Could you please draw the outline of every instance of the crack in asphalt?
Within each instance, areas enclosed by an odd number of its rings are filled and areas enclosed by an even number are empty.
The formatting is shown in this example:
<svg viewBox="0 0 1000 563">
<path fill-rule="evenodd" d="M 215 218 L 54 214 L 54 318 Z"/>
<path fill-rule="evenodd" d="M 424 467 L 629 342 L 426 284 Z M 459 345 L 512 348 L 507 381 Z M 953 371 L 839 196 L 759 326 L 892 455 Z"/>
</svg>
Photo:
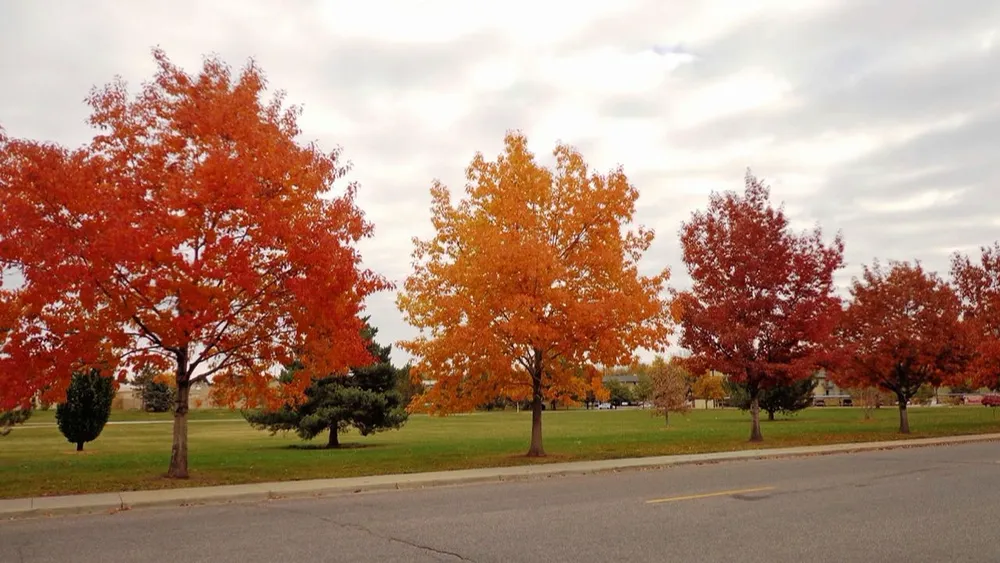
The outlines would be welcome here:
<svg viewBox="0 0 1000 563">
<path fill-rule="evenodd" d="M 439 555 L 446 556 L 470 563 L 476 562 L 458 553 L 433 547 L 428 545 L 421 544 L 405 539 L 378 533 L 362 525 L 358 524 L 340 522 L 326 516 L 310 512 L 271 505 L 267 508 L 294 514 L 306 516 L 318 519 L 322 521 L 345 529 L 363 532 L 376 538 L 405 545 L 413 548 Z"/>
</svg>

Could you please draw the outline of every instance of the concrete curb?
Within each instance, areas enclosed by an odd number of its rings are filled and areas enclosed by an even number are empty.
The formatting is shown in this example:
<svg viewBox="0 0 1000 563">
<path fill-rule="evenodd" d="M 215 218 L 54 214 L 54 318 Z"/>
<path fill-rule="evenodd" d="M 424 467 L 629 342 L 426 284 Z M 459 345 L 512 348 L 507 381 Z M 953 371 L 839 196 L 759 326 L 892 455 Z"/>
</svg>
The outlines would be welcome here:
<svg viewBox="0 0 1000 563">
<path fill-rule="evenodd" d="M 274 499 L 320 497 L 364 492 L 450 486 L 492 482 L 523 481 L 541 478 L 663 468 L 672 466 L 836 454 L 893 449 L 1000 441 L 1000 433 L 988 434 L 783 448 L 732 451 L 710 453 L 527 465 L 406 474 L 216 486 L 27 498 L 0 500 L 0 519 L 8 519 L 103 512 L 112 513 L 135 508 L 187 506 L 197 504 L 217 504 L 239 502 L 260 502 Z"/>
</svg>

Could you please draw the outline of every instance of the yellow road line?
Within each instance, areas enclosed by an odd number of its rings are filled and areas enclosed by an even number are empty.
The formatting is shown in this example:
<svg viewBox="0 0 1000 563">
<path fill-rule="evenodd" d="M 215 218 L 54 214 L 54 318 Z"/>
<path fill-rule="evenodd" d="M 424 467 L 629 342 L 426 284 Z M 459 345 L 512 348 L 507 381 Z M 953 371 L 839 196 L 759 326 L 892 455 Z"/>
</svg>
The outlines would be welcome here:
<svg viewBox="0 0 1000 563">
<path fill-rule="evenodd" d="M 775 489 L 775 486 L 760 487 L 744 489 L 723 491 L 708 493 L 690 495 L 648 500 L 646 504 L 652 504 L 688 500 L 692 500 L 719 496 L 723 496 L 736 494 L 766 491 Z"/>
</svg>

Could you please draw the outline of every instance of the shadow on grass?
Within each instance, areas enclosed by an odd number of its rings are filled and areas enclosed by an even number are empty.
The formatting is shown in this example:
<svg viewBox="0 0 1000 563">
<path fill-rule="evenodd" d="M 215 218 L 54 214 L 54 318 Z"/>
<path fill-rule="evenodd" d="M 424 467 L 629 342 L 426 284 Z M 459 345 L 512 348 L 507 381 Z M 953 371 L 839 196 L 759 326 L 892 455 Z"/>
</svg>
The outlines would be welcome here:
<svg viewBox="0 0 1000 563">
<path fill-rule="evenodd" d="M 339 444 L 339 447 L 328 447 L 324 444 L 293 444 L 281 446 L 277 446 L 267 449 L 290 450 L 319 451 L 331 451 L 346 450 L 376 448 L 384 446 L 384 444 L 360 443 L 351 442 Z"/>
</svg>

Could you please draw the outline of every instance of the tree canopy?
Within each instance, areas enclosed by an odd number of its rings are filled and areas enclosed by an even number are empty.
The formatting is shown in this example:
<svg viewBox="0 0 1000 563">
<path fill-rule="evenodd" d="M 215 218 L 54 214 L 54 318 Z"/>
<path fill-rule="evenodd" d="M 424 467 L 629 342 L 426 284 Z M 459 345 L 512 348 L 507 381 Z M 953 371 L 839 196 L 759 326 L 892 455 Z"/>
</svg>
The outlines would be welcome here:
<svg viewBox="0 0 1000 563">
<path fill-rule="evenodd" d="M 553 152 L 556 164 L 553 171 L 535 161 L 524 135 L 512 131 L 506 135 L 503 153 L 491 162 L 477 153 L 468 168 L 465 198 L 453 204 L 449 190 L 438 182 L 431 187 L 433 236 L 426 240 L 415 239 L 414 268 L 397 300 L 407 322 L 421 330 L 419 336 L 400 345 L 415 356 L 414 370 L 437 383 L 422 397 L 439 413 L 469 410 L 496 397 L 532 398 L 533 424 L 529 455 L 544 455 L 541 438 L 541 407 L 543 400 L 586 396 L 587 390 L 602 392 L 599 365 L 621 365 L 630 363 L 637 348 L 660 349 L 669 331 L 669 314 L 661 293 L 670 273 L 666 269 L 650 276 L 640 275 L 638 262 L 653 240 L 652 230 L 630 227 L 639 193 L 620 167 L 602 175 L 589 169 L 581 154 L 567 145 L 558 145 Z"/>
<path fill-rule="evenodd" d="M 761 390 L 805 379 L 828 360 L 829 343 L 842 305 L 835 294 L 834 273 L 843 266 L 843 243 L 839 233 L 830 244 L 824 243 L 820 227 L 804 233 L 792 232 L 783 209 L 771 206 L 769 188 L 747 171 L 744 192 L 712 193 L 707 211 L 697 211 L 681 227 L 682 256 L 693 282 L 691 290 L 679 293 L 673 308 L 683 327 L 680 344 L 693 353 L 689 361 L 695 374 L 710 370 L 723 372 L 746 389 L 751 400 L 751 441 L 761 441 L 758 398 Z"/>
<path fill-rule="evenodd" d="M 900 433 L 910 433 L 906 406 L 924 384 L 938 386 L 962 372 L 968 351 L 960 316 L 960 302 L 952 288 L 935 273 L 926 271 L 919 263 L 893 262 L 886 268 L 877 262 L 864 268 L 862 277 L 852 282 L 851 299 L 838 328 L 842 366 L 830 375 L 841 387 L 850 388 L 876 386 L 896 394 L 900 416 Z"/>
<path fill-rule="evenodd" d="M 19 273 L 24 283 L 0 293 L 0 410 L 26 404 L 36 393 L 57 400 L 64 395 L 71 373 L 94 366 L 111 366 L 122 381 L 131 370 L 147 365 L 176 372 L 175 426 L 169 476 L 187 477 L 187 396 L 192 382 L 213 377 L 220 395 L 232 403 L 277 404 L 301 395 L 313 374 L 338 372 L 370 360 L 361 332 L 360 312 L 366 295 L 390 286 L 382 277 L 362 267 L 356 243 L 373 232 L 355 201 L 356 185 L 335 192 L 332 185 L 347 172 L 338 152 L 324 153 L 315 144 L 299 144 L 298 107 L 284 108 L 282 94 L 265 101 L 266 77 L 252 61 L 237 75 L 218 57 L 208 57 L 198 75 L 188 74 L 170 62 L 163 51 L 154 50 L 157 72 L 133 98 L 121 80 L 90 92 L 90 123 L 99 132 L 88 145 L 72 150 L 48 143 L 0 137 L 0 264 Z M 272 370 L 296 356 L 305 368 L 285 385 L 274 386 Z"/>
<path fill-rule="evenodd" d="M 665 424 L 669 424 L 669 416 L 670 412 L 685 413 L 691 409 L 689 398 L 690 389 L 689 382 L 691 378 L 690 373 L 677 361 L 666 362 L 661 356 L 656 356 L 650 366 L 649 375 L 651 379 L 651 399 L 654 415 L 663 415 Z"/>
<path fill-rule="evenodd" d="M 981 247 L 978 264 L 969 257 L 958 253 L 953 256 L 952 265 L 952 280 L 956 291 L 961 301 L 963 321 L 966 325 L 972 351 L 971 358 L 968 369 L 972 384 L 987 387 L 995 391 L 1000 390 L 1000 243 L 995 242 L 990 246 Z"/>
</svg>

